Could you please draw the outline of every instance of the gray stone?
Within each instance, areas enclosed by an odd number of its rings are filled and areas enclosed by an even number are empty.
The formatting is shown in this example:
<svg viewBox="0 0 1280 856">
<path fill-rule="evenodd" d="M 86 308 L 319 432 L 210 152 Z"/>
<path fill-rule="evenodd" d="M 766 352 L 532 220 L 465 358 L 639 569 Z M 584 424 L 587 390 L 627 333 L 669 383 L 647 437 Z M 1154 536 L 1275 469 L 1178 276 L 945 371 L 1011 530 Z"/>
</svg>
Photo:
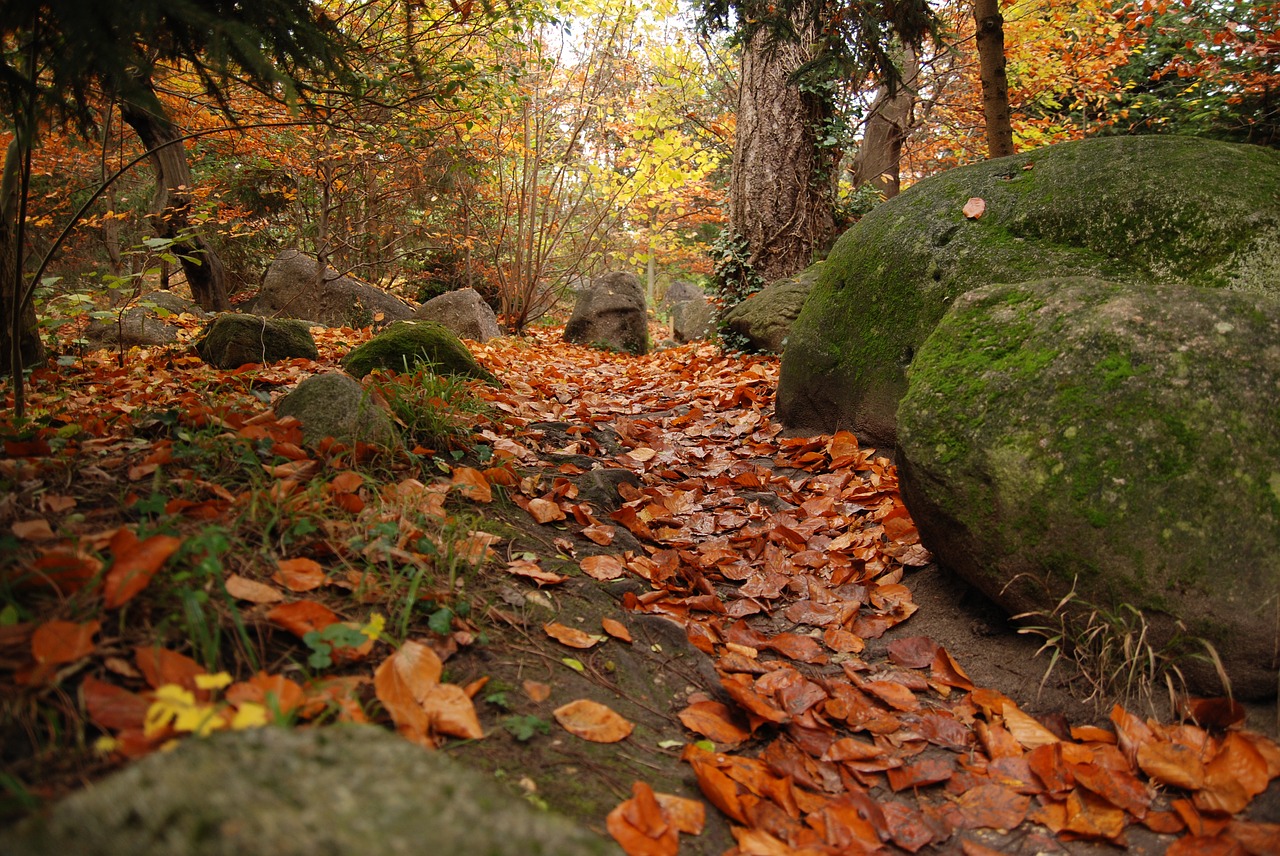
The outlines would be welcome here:
<svg viewBox="0 0 1280 856">
<path fill-rule="evenodd" d="M 189 314 L 202 318 L 209 317 L 195 303 L 169 291 L 156 291 L 141 296 L 134 301 L 134 305 L 121 309 L 111 317 L 95 319 L 87 327 L 83 336 L 92 347 L 144 347 L 171 344 L 178 340 L 178 328 L 166 320 L 170 315 Z"/>
<path fill-rule="evenodd" d="M 320 283 L 316 282 L 316 259 L 293 249 L 287 249 L 280 253 L 268 269 L 254 308 L 255 312 L 264 316 L 303 319 L 329 326 L 344 326 L 351 327 L 380 326 L 413 317 L 414 307 L 376 287 L 350 276 L 343 276 L 333 269 L 327 267 Z"/>
<path fill-rule="evenodd" d="M 660 311 L 669 313 L 673 307 L 681 303 L 692 300 L 705 299 L 706 295 L 702 288 L 696 284 L 686 281 L 678 280 L 671 283 L 660 302 L 658 307 Z"/>
<path fill-rule="evenodd" d="M 301 730 L 266 728 L 187 739 L 172 752 L 156 753 L 60 802 L 44 817 L 39 817 L 0 834 L 0 852 L 35 856 L 317 856 L 450 854 L 454 856 L 575 856 L 618 852 L 612 844 L 556 815 L 538 811 L 482 773 L 463 767 L 442 753 L 426 751 L 382 729 L 359 725 Z"/>
<path fill-rule="evenodd" d="M 1257 290 L 1280 289 L 1280 151 L 1184 137 L 1147 136 L 1100 138 L 1064 144 L 952 170 L 919 183 L 875 209 L 839 239 L 792 330 L 782 361 L 776 411 L 786 426 L 824 431 L 848 427 L 871 445 L 891 445 L 895 438 L 894 413 L 906 387 L 905 368 L 951 303 L 964 292 L 988 284 L 1062 276 L 1096 276 L 1118 282 L 1179 282 L 1203 287 Z M 968 220 L 961 211 L 972 196 L 985 200 L 985 214 Z"/>
<path fill-rule="evenodd" d="M 473 288 L 465 288 L 441 294 L 418 307 L 412 320 L 434 321 L 442 324 L 460 338 L 469 339 L 483 343 L 502 334 L 494 311 Z"/>
<path fill-rule="evenodd" d="M 611 272 L 596 278 L 589 287 L 580 292 L 570 319 L 566 326 L 564 341 L 642 355 L 648 353 L 648 337 L 646 303 L 643 285 L 639 277 L 627 272 Z"/>
<path fill-rule="evenodd" d="M 1076 278 L 984 287 L 961 296 L 920 350 L 909 372 L 910 385 L 899 412 L 901 492 L 926 545 L 940 560 L 1010 612 L 1049 612 L 1074 584 L 1078 602 L 1125 615 L 1124 604 L 1143 610 L 1157 649 L 1179 634 L 1209 641 L 1221 656 L 1239 698 L 1272 697 L 1277 691 L 1277 617 L 1280 601 L 1280 299 L 1266 294 Z M 1199 693 L 1219 691 L 1213 669 L 1200 660 L 1182 659 L 1181 668 Z M 1203 654 L 1203 647 L 1185 643 L 1183 655 Z"/>
<path fill-rule="evenodd" d="M 727 328 L 745 337 L 756 351 L 780 354 L 785 350 L 790 331 L 823 267 L 824 262 L 819 262 L 797 275 L 777 281 L 744 300 L 724 315 L 724 323 Z"/>
<path fill-rule="evenodd" d="M 715 311 L 713 306 L 705 296 L 699 295 L 694 298 L 674 304 L 671 309 L 672 335 L 677 344 L 707 339 L 715 330 Z"/>
<path fill-rule="evenodd" d="M 357 441 L 384 446 L 399 446 L 399 435 L 385 408 L 374 400 L 358 381 L 343 373 L 335 372 L 312 376 L 302 381 L 276 404 L 275 411 L 280 416 L 294 416 L 301 424 L 305 443 L 313 445 L 326 437 L 331 437 L 348 446 L 353 446 Z"/>
<path fill-rule="evenodd" d="M 265 364 L 295 358 L 318 359 L 318 352 L 307 322 L 291 319 L 275 319 L 235 313 L 224 313 L 214 318 L 195 345 L 196 351 L 205 362 L 219 369 L 233 369 L 248 363 Z"/>
<path fill-rule="evenodd" d="M 434 374 L 468 376 L 497 384 L 496 378 L 478 362 L 457 336 L 442 324 L 430 321 L 403 321 L 394 323 L 369 341 L 351 351 L 343 361 L 344 369 L 358 377 L 362 377 L 377 367 L 400 372 L 413 370 L 420 365 L 426 365 Z"/>
</svg>

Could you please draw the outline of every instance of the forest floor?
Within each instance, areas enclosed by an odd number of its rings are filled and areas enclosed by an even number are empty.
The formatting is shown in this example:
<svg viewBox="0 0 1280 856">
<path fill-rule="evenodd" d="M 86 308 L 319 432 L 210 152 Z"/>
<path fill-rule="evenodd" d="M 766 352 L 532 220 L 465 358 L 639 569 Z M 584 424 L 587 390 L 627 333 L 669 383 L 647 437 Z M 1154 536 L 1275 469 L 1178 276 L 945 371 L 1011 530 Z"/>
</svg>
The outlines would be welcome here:
<svg viewBox="0 0 1280 856">
<path fill-rule="evenodd" d="M 1042 638 L 1018 634 L 996 607 L 933 564 L 898 496 L 893 462 L 848 436 L 787 437 L 771 416 L 778 361 L 694 343 L 638 358 L 563 344 L 558 327 L 541 328 L 471 348 L 504 385 L 473 388 L 488 405 L 457 441 L 400 450 L 303 448 L 296 423 L 276 418 L 270 404 L 303 377 L 331 369 L 368 331 L 320 331 L 321 359 L 215 372 L 181 347 L 84 355 L 34 375 L 31 426 L 4 426 L 0 511 L 0 785 L 6 822 L 176 738 L 273 721 L 287 725 L 370 720 L 492 773 L 529 801 L 567 814 L 636 853 L 755 854 L 865 852 L 1280 853 L 1280 763 L 1274 706 L 1247 711 L 1232 703 L 1194 702 L 1198 723 L 1174 723 L 1167 706 L 1132 682 L 1128 699 L 1091 698 L 1089 675 L 1037 655 Z"/>
</svg>

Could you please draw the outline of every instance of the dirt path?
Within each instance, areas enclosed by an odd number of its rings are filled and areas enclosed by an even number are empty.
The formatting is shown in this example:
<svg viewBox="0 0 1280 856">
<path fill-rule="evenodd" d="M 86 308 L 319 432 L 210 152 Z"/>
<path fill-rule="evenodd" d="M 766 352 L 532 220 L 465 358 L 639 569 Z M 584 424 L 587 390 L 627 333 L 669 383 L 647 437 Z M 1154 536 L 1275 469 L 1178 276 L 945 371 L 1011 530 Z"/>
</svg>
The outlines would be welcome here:
<svg viewBox="0 0 1280 856">
<path fill-rule="evenodd" d="M 1111 723 L 1062 667 L 1041 685 L 1047 660 L 1034 658 L 1039 641 L 1015 633 L 994 606 L 932 564 L 901 505 L 891 463 L 847 437 L 785 438 L 770 417 L 777 364 L 765 359 L 723 359 L 713 348 L 688 346 L 637 360 L 548 343 L 531 362 L 523 344 L 506 342 L 478 349 L 509 385 L 493 397 L 527 477 L 516 506 L 542 496 L 568 512 L 565 520 L 538 525 L 522 507 L 507 507 L 504 517 L 518 532 L 508 556 L 537 555 L 543 568 L 571 575 L 566 583 L 537 589 L 514 582 L 482 594 L 492 644 L 458 658 L 463 680 L 488 675 L 497 695 L 486 712 L 506 727 L 452 752 L 516 782 L 530 796 L 605 832 L 605 816 L 632 794 L 633 783 L 714 805 L 701 835 L 680 837 L 682 853 L 723 853 L 736 843 L 742 853 L 862 852 L 878 845 L 909 852 L 1099 852 L 1123 846 L 1134 852 L 1163 853 L 1199 814 L 1184 794 L 1148 788 L 1116 749 L 1110 731 L 1070 729 Z M 580 697 L 602 702 L 637 726 L 621 744 L 599 744 L 577 739 L 555 725 L 553 710 Z M 1077 747 L 1076 769 L 1104 770 L 1119 786 L 1045 788 L 1050 744 L 1060 739 Z M 565 647 L 543 629 L 556 623 L 602 637 L 586 650 Z M 1274 788 L 1250 808 L 1254 821 L 1280 821 Z M 629 644 L 601 633 L 601 621 L 620 621 L 634 638 Z"/>
</svg>

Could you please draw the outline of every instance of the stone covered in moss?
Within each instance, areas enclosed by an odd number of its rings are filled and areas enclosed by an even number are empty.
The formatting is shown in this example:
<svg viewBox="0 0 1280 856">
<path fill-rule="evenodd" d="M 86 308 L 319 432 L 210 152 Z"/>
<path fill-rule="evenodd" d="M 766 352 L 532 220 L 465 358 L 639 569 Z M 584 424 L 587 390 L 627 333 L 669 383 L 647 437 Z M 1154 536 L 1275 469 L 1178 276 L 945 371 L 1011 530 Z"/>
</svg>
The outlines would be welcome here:
<svg viewBox="0 0 1280 856">
<path fill-rule="evenodd" d="M 783 353 L 792 327 L 821 272 L 825 263 L 819 262 L 796 275 L 774 282 L 741 302 L 724 315 L 723 322 L 727 328 L 744 336 L 752 347 L 760 351 L 779 354 Z"/>
<path fill-rule="evenodd" d="M 302 730 L 266 728 L 188 738 L 172 752 L 155 753 L 56 805 L 49 814 L 0 833 L 0 853 L 57 856 L 73 853 L 88 856 L 310 856 L 365 853 L 399 856 L 428 853 L 464 856 L 579 856 L 619 852 L 612 844 L 552 813 L 538 811 L 482 773 L 464 767 L 443 753 L 426 751 L 389 732 L 370 726 L 340 726 Z"/>
<path fill-rule="evenodd" d="M 1049 611 L 1074 584 L 1080 600 L 1113 612 L 1124 603 L 1144 610 L 1158 645 L 1170 640 L 1180 619 L 1190 635 L 1214 643 L 1241 697 L 1275 695 L 1280 575 L 1280 299 L 1262 294 L 1197 289 L 1179 285 L 1138 286 L 1078 278 L 986 287 L 961 296 L 923 346 L 909 371 L 910 385 L 899 412 L 901 492 L 925 542 L 940 560 L 1011 612 Z M 1202 663 L 1182 663 L 1202 693 L 1215 691 L 1213 671 Z"/>
<path fill-rule="evenodd" d="M 377 367 L 397 371 L 413 370 L 420 364 L 427 364 L 435 374 L 469 376 L 496 384 L 496 378 L 479 364 L 463 343 L 447 328 L 438 322 L 424 321 L 401 321 L 392 324 L 381 333 L 349 353 L 343 363 L 345 369 L 357 377 L 362 377 Z"/>
<path fill-rule="evenodd" d="M 384 446 L 398 446 L 400 439 L 390 415 L 363 387 L 360 383 L 344 373 L 333 372 L 313 376 L 302 381 L 276 404 L 275 410 L 280 417 L 291 416 L 300 421 L 305 444 L 312 445 L 327 437 L 331 437 L 348 446 L 361 442 Z"/>
<path fill-rule="evenodd" d="M 872 444 L 891 445 L 895 437 L 894 414 L 906 387 L 905 368 L 955 297 L 978 286 L 1059 276 L 1097 276 L 1119 282 L 1180 282 L 1198 286 L 1249 290 L 1280 289 L 1280 151 L 1180 137 L 1114 137 L 1069 143 L 952 170 L 914 185 L 898 197 L 876 208 L 839 240 L 793 329 L 782 361 L 777 410 L 786 426 L 823 430 L 847 427 Z M 973 221 L 961 212 L 970 197 L 985 199 L 986 214 Z"/>
<path fill-rule="evenodd" d="M 196 351 L 205 362 L 219 369 L 233 369 L 248 363 L 266 364 L 293 358 L 318 359 L 318 352 L 308 323 L 299 320 L 267 318 L 255 315 L 226 313 L 217 316 L 204 332 L 202 337 L 195 345 Z"/>
</svg>

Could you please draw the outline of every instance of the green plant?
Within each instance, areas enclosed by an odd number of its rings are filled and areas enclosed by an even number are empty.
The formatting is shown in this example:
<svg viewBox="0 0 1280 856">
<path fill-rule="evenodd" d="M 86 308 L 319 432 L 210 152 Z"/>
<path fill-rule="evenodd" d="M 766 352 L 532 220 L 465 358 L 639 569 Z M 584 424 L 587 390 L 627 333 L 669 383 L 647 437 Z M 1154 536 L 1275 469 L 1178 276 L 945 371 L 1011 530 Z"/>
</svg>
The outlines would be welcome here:
<svg viewBox="0 0 1280 856">
<path fill-rule="evenodd" d="M 1171 709 L 1176 709 L 1178 697 L 1186 694 L 1186 681 L 1181 666 L 1192 658 L 1212 663 L 1223 686 L 1230 694 L 1230 682 L 1214 646 L 1206 640 L 1178 633 L 1162 644 L 1156 645 L 1145 612 L 1127 602 L 1110 609 L 1090 603 L 1079 596 L 1074 580 L 1072 587 L 1049 612 L 1029 611 L 1013 616 L 1014 621 L 1038 621 L 1019 628 L 1018 633 L 1039 636 L 1045 640 L 1036 653 L 1049 652 L 1049 662 L 1041 681 L 1042 688 L 1057 665 L 1064 660 L 1074 665 L 1090 690 L 1085 698 L 1100 708 L 1117 702 L 1127 707 L 1141 702 L 1153 713 L 1157 713 L 1156 699 L 1161 690 L 1165 691 Z M 1179 623 L 1179 631 L 1186 629 Z"/>
<path fill-rule="evenodd" d="M 550 724 L 545 720 L 535 715 L 507 716 L 503 721 L 503 726 L 518 742 L 526 742 L 539 733 L 544 734 L 550 734 Z"/>
<path fill-rule="evenodd" d="M 372 374 L 371 390 L 382 396 L 389 406 L 396 419 L 418 443 L 433 447 L 456 448 L 488 410 L 487 405 L 473 393 L 469 381 L 459 376 L 435 374 L 430 367 L 418 366 L 400 373 L 376 370 Z"/>
<path fill-rule="evenodd" d="M 753 348 L 749 340 L 742 334 L 728 328 L 724 323 L 726 314 L 743 301 L 761 290 L 766 284 L 763 278 L 751 264 L 749 243 L 745 237 L 724 230 L 709 250 L 713 261 L 713 271 L 709 283 L 712 293 L 719 299 L 718 332 L 722 349 L 727 352 L 750 352 Z"/>
</svg>

